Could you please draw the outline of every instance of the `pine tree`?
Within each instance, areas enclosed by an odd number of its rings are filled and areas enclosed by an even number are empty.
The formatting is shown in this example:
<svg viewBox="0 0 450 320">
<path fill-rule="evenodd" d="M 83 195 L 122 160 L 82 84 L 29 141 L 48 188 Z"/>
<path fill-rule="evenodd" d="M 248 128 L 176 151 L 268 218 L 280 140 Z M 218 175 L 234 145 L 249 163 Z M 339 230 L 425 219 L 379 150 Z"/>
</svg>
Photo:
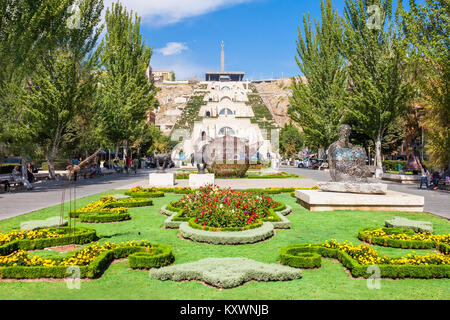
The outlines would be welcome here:
<svg viewBox="0 0 450 320">
<path fill-rule="evenodd" d="M 289 112 L 293 120 L 301 126 L 304 132 L 306 142 L 309 146 L 326 148 L 336 140 L 338 127 L 346 108 L 348 92 L 348 79 L 345 69 L 345 60 L 341 52 L 342 45 L 343 27 L 342 21 L 334 7 L 331 0 L 321 1 L 322 22 L 315 20 L 315 31 L 312 30 L 310 16 L 303 15 L 304 36 L 299 27 L 299 35 L 297 45 L 298 56 L 296 60 L 299 67 L 306 79 L 305 84 L 301 79 L 298 81 L 294 80 L 293 89 L 293 95 Z"/>
<path fill-rule="evenodd" d="M 156 101 L 154 85 L 145 77 L 152 53 L 152 49 L 143 40 L 140 31 L 140 17 L 128 11 L 121 4 L 116 3 L 106 13 L 106 23 L 107 33 L 99 48 L 101 63 L 103 68 L 97 98 L 99 106 L 99 124 L 104 135 L 116 148 L 116 153 L 122 141 L 127 141 L 131 145 L 134 139 L 138 139 L 144 123 L 147 117 L 147 112 L 152 109 Z"/>
<path fill-rule="evenodd" d="M 349 106 L 349 115 L 357 125 L 356 130 L 367 135 L 374 141 L 377 167 L 382 168 L 382 147 L 383 139 L 391 124 L 397 121 L 399 116 L 405 113 L 412 94 L 412 88 L 407 78 L 407 45 L 402 41 L 401 34 L 397 29 L 392 12 L 392 0 L 345 0 L 345 31 L 344 52 L 348 61 L 348 67 L 351 84 L 351 96 Z"/>
</svg>

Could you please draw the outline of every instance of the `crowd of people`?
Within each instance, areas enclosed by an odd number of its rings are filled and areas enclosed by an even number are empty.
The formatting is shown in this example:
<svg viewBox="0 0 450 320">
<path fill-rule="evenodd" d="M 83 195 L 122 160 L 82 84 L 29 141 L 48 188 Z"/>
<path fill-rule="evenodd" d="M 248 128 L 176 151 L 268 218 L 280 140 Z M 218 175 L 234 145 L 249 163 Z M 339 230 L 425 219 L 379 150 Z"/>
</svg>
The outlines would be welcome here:
<svg viewBox="0 0 450 320">
<path fill-rule="evenodd" d="M 421 169 L 421 177 L 420 182 L 419 189 L 422 189 L 424 184 L 426 187 L 426 189 L 430 189 L 437 190 L 439 187 L 439 183 L 442 181 L 450 181 L 450 170 L 446 171 L 447 172 L 439 173 L 438 171 L 434 171 L 430 173 L 427 167 L 423 166 Z"/>
</svg>

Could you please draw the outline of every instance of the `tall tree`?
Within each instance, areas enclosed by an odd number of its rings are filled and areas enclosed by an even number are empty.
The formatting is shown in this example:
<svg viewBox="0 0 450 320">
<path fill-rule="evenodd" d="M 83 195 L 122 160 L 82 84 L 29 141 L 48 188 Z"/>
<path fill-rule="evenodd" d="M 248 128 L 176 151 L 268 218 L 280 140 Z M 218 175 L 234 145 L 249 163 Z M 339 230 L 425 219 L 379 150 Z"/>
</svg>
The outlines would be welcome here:
<svg viewBox="0 0 450 320">
<path fill-rule="evenodd" d="M 107 32 L 99 48 L 100 52 L 101 63 L 104 69 L 100 77 L 100 84 L 97 97 L 99 108 L 99 123 L 105 136 L 115 146 L 117 152 L 119 146 L 123 141 L 127 141 L 129 146 L 133 144 L 133 139 L 138 139 L 147 116 L 147 112 L 153 108 L 156 100 L 153 82 L 149 82 L 145 75 L 152 55 L 152 49 L 146 45 L 140 32 L 140 17 L 126 10 L 119 2 L 112 6 L 111 10 L 107 10 L 105 19 Z"/>
<path fill-rule="evenodd" d="M 92 105 L 92 98 L 95 91 L 96 81 L 96 74 L 91 70 L 97 58 L 92 53 L 101 32 L 99 26 L 103 4 L 102 0 L 84 0 L 79 7 L 81 20 L 77 28 L 67 28 L 65 32 L 54 39 L 59 46 L 51 52 L 41 57 L 41 61 L 37 64 L 36 71 L 32 74 L 24 91 L 23 102 L 27 109 L 26 124 L 34 140 L 38 141 L 44 150 L 49 165 L 50 177 L 54 179 L 54 162 L 60 153 L 62 145 L 70 140 L 77 130 L 75 124 L 78 114 L 82 113 L 84 109 Z"/>
<path fill-rule="evenodd" d="M 345 31 L 344 52 L 349 62 L 348 67 L 352 92 L 349 107 L 350 117 L 354 119 L 357 124 L 356 130 L 366 134 L 375 142 L 375 158 L 377 167 L 382 168 L 382 147 L 383 139 L 388 129 L 406 110 L 412 94 L 412 87 L 407 78 L 407 46 L 402 39 L 402 35 L 397 29 L 392 10 L 392 0 L 345 0 Z"/>
<path fill-rule="evenodd" d="M 409 0 L 410 10 L 406 11 L 403 7 L 401 1 L 399 2 L 404 30 L 412 48 L 410 57 L 413 65 L 421 71 L 417 73 L 416 84 L 420 90 L 418 100 L 424 109 L 423 116 L 423 121 L 427 134 L 427 149 L 435 166 L 443 169 L 450 168 L 450 67 L 450 2 L 446 0 L 426 0 L 421 4 L 417 4 L 415 0 Z"/>
<path fill-rule="evenodd" d="M 291 123 L 289 123 L 282 128 L 280 132 L 280 150 L 282 154 L 287 157 L 291 157 L 296 158 L 298 151 L 300 151 L 304 144 L 304 138 L 302 133 Z"/>
<path fill-rule="evenodd" d="M 3 149 L 16 154 L 22 154 L 26 153 L 34 148 L 25 127 L 20 126 L 26 113 L 24 107 L 18 95 L 26 84 L 26 80 L 34 71 L 42 57 L 53 50 L 59 44 L 55 40 L 66 30 L 67 9 L 73 0 L 0 0 L 0 119 L 0 137 Z"/>
<path fill-rule="evenodd" d="M 346 108 L 348 92 L 348 77 L 345 70 L 345 60 L 341 52 L 343 31 L 343 23 L 333 5 L 331 0 L 321 1 L 321 9 L 322 17 L 321 25 L 318 20 L 314 20 L 315 30 L 312 30 L 310 16 L 303 15 L 304 36 L 299 28 L 299 34 L 297 44 L 297 55 L 296 60 L 300 70 L 306 78 L 305 82 L 301 80 L 293 82 L 293 95 L 289 112 L 293 120 L 297 122 L 303 129 L 307 144 L 316 147 L 327 147 L 336 140 L 338 127 Z"/>
</svg>

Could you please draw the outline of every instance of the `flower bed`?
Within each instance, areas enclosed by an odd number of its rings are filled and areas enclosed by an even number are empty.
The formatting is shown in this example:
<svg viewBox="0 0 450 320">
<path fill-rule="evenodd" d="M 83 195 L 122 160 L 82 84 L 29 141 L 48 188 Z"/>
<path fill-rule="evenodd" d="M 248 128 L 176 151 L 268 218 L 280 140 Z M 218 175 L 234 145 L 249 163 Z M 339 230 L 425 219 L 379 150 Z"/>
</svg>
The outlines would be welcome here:
<svg viewBox="0 0 450 320">
<path fill-rule="evenodd" d="M 178 212 L 173 221 L 188 221 L 194 218 L 193 223 L 219 231 L 225 228 L 228 230 L 236 229 L 237 230 L 253 225 L 260 225 L 260 223 L 265 221 L 276 222 L 281 220 L 273 210 L 279 206 L 273 199 L 262 194 L 258 195 L 251 192 L 237 192 L 230 189 L 222 189 L 208 186 L 200 189 L 194 193 L 183 196 L 178 202 L 172 203 L 165 208 L 170 211 Z"/>
<path fill-rule="evenodd" d="M 117 199 L 112 196 L 102 197 L 99 201 L 93 202 L 86 206 L 73 212 L 69 212 L 69 216 L 72 218 L 78 218 L 81 222 L 90 223 L 103 223 L 124 221 L 132 219 L 127 208 L 150 206 L 153 205 L 153 201 L 150 199 L 133 198 L 127 199 Z"/>
<path fill-rule="evenodd" d="M 12 231 L 4 234 L 0 234 L 0 256 L 8 255 L 18 250 L 36 250 L 54 246 L 59 246 L 71 244 L 85 244 L 97 240 L 96 230 L 94 229 L 79 227 L 75 228 L 67 227 L 57 227 L 55 228 L 43 229 L 32 231 Z"/>
<path fill-rule="evenodd" d="M 156 198 L 163 197 L 165 196 L 164 192 L 157 190 L 159 189 L 151 188 L 143 188 L 139 186 L 138 187 L 134 187 L 131 189 L 125 192 L 125 195 L 127 195 L 133 198 Z"/>
<path fill-rule="evenodd" d="M 0 279 L 25 279 L 48 278 L 64 278 L 68 277 L 67 268 L 71 266 L 75 266 L 80 268 L 80 278 L 95 278 L 100 276 L 113 260 L 127 257 L 138 252 L 144 252 L 152 258 L 144 260 L 140 260 L 139 264 L 130 263 L 130 267 L 134 268 L 143 267 L 148 268 L 159 267 L 171 264 L 174 260 L 171 247 L 166 245 L 154 244 L 144 240 L 140 242 L 133 241 L 117 244 L 110 243 L 108 242 L 102 245 L 94 244 L 82 249 L 74 251 L 69 257 L 61 258 L 43 258 L 35 256 L 33 257 L 23 250 L 17 250 L 7 256 L 0 256 Z"/>
<path fill-rule="evenodd" d="M 280 254 L 280 263 L 295 267 L 300 265 L 299 258 L 299 254 L 306 253 L 315 253 L 319 254 L 323 257 L 338 259 L 345 267 L 349 269 L 354 277 L 370 277 L 372 273 L 367 273 L 368 267 L 375 265 L 380 268 L 380 276 L 384 278 L 450 278 L 450 256 L 442 253 L 432 253 L 424 255 L 408 255 L 408 257 L 391 258 L 379 255 L 379 253 L 366 244 L 361 244 L 356 246 L 351 243 L 340 243 L 335 240 L 327 241 L 323 244 L 303 244 L 287 246 L 282 248 Z"/>
<path fill-rule="evenodd" d="M 428 233 L 416 233 L 412 230 L 408 229 L 392 228 L 366 228 L 359 231 L 358 238 L 359 239 L 368 243 L 383 246 L 398 248 L 421 249 L 431 249 L 435 248 L 446 254 L 450 254 L 450 234 L 442 235 L 435 235 Z"/>
</svg>

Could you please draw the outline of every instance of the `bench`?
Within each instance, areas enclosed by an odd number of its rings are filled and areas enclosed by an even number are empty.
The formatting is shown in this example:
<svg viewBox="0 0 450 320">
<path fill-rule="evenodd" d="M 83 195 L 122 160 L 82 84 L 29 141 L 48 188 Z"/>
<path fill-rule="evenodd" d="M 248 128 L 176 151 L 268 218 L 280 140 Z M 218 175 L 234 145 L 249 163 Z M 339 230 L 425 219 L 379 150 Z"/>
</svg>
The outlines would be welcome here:
<svg viewBox="0 0 450 320">
<path fill-rule="evenodd" d="M 13 178 L 12 174 L 8 174 L 10 175 L 1 175 L 0 178 L 0 184 L 2 184 L 9 187 L 8 191 L 11 192 L 20 190 L 24 188 L 24 186 L 22 182 L 16 181 Z M 5 188 L 1 188 L 0 190 L 4 192 L 5 190 Z"/>
</svg>

